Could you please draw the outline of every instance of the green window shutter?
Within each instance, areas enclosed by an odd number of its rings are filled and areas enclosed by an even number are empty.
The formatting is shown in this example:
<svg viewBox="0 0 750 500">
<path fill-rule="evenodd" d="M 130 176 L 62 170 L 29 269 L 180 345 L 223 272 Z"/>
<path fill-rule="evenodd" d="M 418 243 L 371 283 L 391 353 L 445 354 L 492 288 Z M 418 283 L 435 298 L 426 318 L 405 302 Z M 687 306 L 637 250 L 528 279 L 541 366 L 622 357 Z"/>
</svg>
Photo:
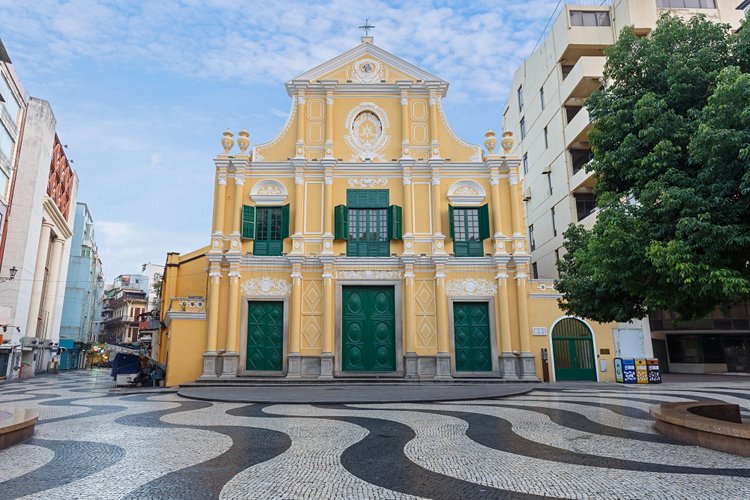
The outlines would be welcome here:
<svg viewBox="0 0 750 500">
<path fill-rule="evenodd" d="M 364 189 L 360 190 L 350 189 L 347 192 L 347 206 L 351 208 L 388 208 L 389 204 L 389 190 L 370 190 Z"/>
<path fill-rule="evenodd" d="M 242 238 L 255 239 L 255 207 L 251 206 L 243 205 L 242 212 Z"/>
<path fill-rule="evenodd" d="M 402 207 L 395 205 L 391 205 L 388 210 L 388 240 L 402 240 Z"/>
<path fill-rule="evenodd" d="M 454 222 L 454 208 L 452 205 L 448 205 L 449 225 L 449 237 L 454 240 L 455 240 Z"/>
<path fill-rule="evenodd" d="M 490 237 L 490 229 L 489 220 L 488 203 L 479 207 L 478 215 L 479 227 L 479 234 L 481 241 Z"/>
<path fill-rule="evenodd" d="M 289 237 L 289 222 L 290 218 L 289 213 L 290 215 L 289 203 L 281 207 L 282 216 L 281 231 L 281 236 L 282 240 Z"/>
<path fill-rule="evenodd" d="M 337 205 L 334 210 L 335 219 L 334 238 L 337 240 L 346 240 L 348 236 L 348 209 L 346 205 Z"/>
</svg>

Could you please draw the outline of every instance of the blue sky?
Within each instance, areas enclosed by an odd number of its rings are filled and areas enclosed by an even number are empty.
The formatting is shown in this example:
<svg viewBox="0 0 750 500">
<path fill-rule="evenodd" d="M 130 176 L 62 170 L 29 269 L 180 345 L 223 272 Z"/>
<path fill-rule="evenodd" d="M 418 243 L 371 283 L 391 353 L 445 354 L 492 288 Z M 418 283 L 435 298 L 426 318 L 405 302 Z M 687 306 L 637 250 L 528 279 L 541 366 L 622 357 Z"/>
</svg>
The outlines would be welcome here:
<svg viewBox="0 0 750 500">
<path fill-rule="evenodd" d="M 518 0 L 457 2 L 416 0 L 399 3 L 374 0 L 321 2 L 226 0 L 92 1 L 78 0 L 0 0 L 1 37 L 29 94 L 50 101 L 58 122 L 58 133 L 80 178 L 79 199 L 90 206 L 96 226 L 96 236 L 108 281 L 119 274 L 138 272 L 143 262 L 164 263 L 166 251 L 188 252 L 209 242 L 213 189 L 213 158 L 219 151 L 222 130 L 248 128 L 253 145 L 273 138 L 282 127 L 291 103 L 282 83 L 358 44 L 361 32 L 356 28 L 369 18 L 377 45 L 447 80 L 451 85 L 443 106 L 456 133 L 463 139 L 479 145 L 487 128 L 500 129 L 501 110 L 514 69 L 534 47 L 558 0 Z"/>
</svg>

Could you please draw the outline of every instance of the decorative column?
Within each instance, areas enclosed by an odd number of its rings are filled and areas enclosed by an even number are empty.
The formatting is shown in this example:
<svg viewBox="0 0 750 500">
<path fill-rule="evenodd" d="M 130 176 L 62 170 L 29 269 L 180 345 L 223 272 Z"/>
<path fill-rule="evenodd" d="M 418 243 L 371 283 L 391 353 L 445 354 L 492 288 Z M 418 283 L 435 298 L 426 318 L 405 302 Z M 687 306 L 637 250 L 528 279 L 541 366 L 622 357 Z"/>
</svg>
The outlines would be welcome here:
<svg viewBox="0 0 750 500">
<path fill-rule="evenodd" d="M 436 261 L 436 267 L 435 276 L 436 282 L 435 293 L 437 324 L 437 334 L 438 348 L 436 372 L 435 379 L 447 379 L 451 378 L 450 364 L 451 359 L 450 350 L 450 343 L 448 321 L 448 311 L 447 296 L 445 290 L 445 260 Z"/>
<path fill-rule="evenodd" d="M 294 202 L 292 207 L 294 211 L 294 232 L 292 236 L 292 250 L 289 255 L 302 255 L 304 251 L 303 220 L 304 222 L 304 160 L 291 161 L 295 168 L 295 179 Z"/>
<path fill-rule="evenodd" d="M 244 165 L 236 164 L 235 177 L 234 175 L 235 187 L 233 205 L 232 228 L 231 235 L 237 238 L 241 236 L 242 211 L 244 188 Z M 231 245 L 230 251 L 241 251 L 239 247 L 239 242 L 234 240 Z"/>
<path fill-rule="evenodd" d="M 405 357 L 406 378 L 419 378 L 418 364 L 418 360 L 416 352 L 416 321 L 415 288 L 414 257 L 407 257 L 402 259 L 404 263 L 405 272 L 404 273 L 404 315 Z"/>
<path fill-rule="evenodd" d="M 411 166 L 414 162 L 410 160 L 406 161 L 402 160 L 403 176 L 403 234 L 404 248 L 403 255 L 413 255 L 415 251 L 414 245 L 413 226 L 413 205 L 411 179 Z"/>
<path fill-rule="evenodd" d="M 25 336 L 34 338 L 37 334 L 37 329 L 40 310 L 42 299 L 42 294 L 44 282 L 45 270 L 50 244 L 50 239 L 52 227 L 51 223 L 43 220 L 39 240 L 32 286 Z"/>
<path fill-rule="evenodd" d="M 406 89 L 402 89 L 401 94 L 401 113 L 402 121 L 401 119 L 402 135 L 402 158 L 410 158 L 410 127 L 408 105 L 408 93 Z"/>
<path fill-rule="evenodd" d="M 498 304 L 497 323 L 500 335 L 500 345 L 498 351 L 500 353 L 499 360 L 500 372 L 504 379 L 518 379 L 518 375 L 516 369 L 516 357 L 513 353 L 512 342 L 512 335 L 510 323 L 510 311 L 507 266 L 510 257 L 495 257 L 497 274 L 496 277 L 498 287 L 496 298 Z"/>
<path fill-rule="evenodd" d="M 225 170 L 217 168 L 216 180 L 217 184 L 214 203 L 214 215 L 212 227 L 212 233 L 215 235 L 222 235 L 224 231 L 224 223 L 226 200 L 226 191 L 227 179 Z"/>
<path fill-rule="evenodd" d="M 221 377 L 237 377 L 239 362 L 240 338 L 239 310 L 240 308 L 240 264 L 241 256 L 228 254 L 227 257 L 230 263 L 229 280 L 229 298 L 225 347 L 223 358 Z"/>
<path fill-rule="evenodd" d="M 334 312 L 335 306 L 333 272 L 332 266 L 333 262 L 333 257 L 323 257 L 323 272 L 322 276 L 323 280 L 323 352 L 321 358 L 321 369 L 320 378 L 325 379 L 333 378 L 334 354 Z"/>
<path fill-rule="evenodd" d="M 519 339 L 521 347 L 519 373 L 522 379 L 537 379 L 535 372 L 534 354 L 530 352 L 530 338 L 531 333 L 529 327 L 527 282 L 530 257 L 526 250 L 526 240 L 524 226 L 523 207 L 521 199 L 521 188 L 518 171 L 518 161 L 509 168 L 509 183 L 511 203 L 511 211 L 513 223 L 513 257 L 516 267 L 517 299 L 517 307 L 519 318 Z"/>
<path fill-rule="evenodd" d="M 495 132 L 489 131 L 485 135 L 486 138 L 484 143 L 489 153 L 487 157 L 486 162 L 490 176 L 492 216 L 493 220 L 493 243 L 495 255 L 505 255 L 507 252 L 505 246 L 506 237 L 502 217 L 502 208 L 503 200 L 501 196 L 500 181 L 500 171 L 502 163 L 501 158 L 493 153 L 496 146 Z"/>
<path fill-rule="evenodd" d="M 431 158 L 440 158 L 440 150 L 438 126 L 438 103 L 439 97 L 436 92 L 431 91 L 429 99 L 429 113 L 430 127 L 431 149 Z"/>
<path fill-rule="evenodd" d="M 333 89 L 331 88 L 326 90 L 326 115 L 325 119 L 326 127 L 326 134 L 325 145 L 324 158 L 333 158 L 333 103 L 334 105 Z"/>
<path fill-rule="evenodd" d="M 213 256 L 209 255 L 210 268 L 209 275 L 209 287 L 207 301 L 207 333 L 206 350 L 203 355 L 203 372 L 200 379 L 214 379 L 217 375 L 217 365 L 218 333 L 220 298 L 221 272 L 220 266 L 221 256 Z"/>
<path fill-rule="evenodd" d="M 440 167 L 442 164 L 442 160 L 431 160 L 430 165 L 432 168 L 432 214 L 433 240 L 433 246 L 432 253 L 435 255 L 445 255 L 444 243 L 445 237 L 442 231 L 442 197 L 440 181 Z"/>
<path fill-rule="evenodd" d="M 322 213 L 324 230 L 323 239 L 323 247 L 321 255 L 333 255 L 333 230 L 334 216 L 333 193 L 332 185 L 333 183 L 333 173 L 335 164 L 335 160 L 324 160 L 322 161 L 324 169 L 324 213 Z"/>
<path fill-rule="evenodd" d="M 49 262 L 47 283 L 48 285 L 42 303 L 42 307 L 48 310 L 52 317 L 55 308 L 57 292 L 60 276 L 60 269 L 62 265 L 62 259 L 63 249 L 65 241 L 61 237 L 56 237 L 52 242 L 52 248 Z M 47 332 L 44 332 L 44 338 L 47 338 Z"/>
<path fill-rule="evenodd" d="M 300 338 L 301 334 L 302 308 L 302 279 L 301 266 L 303 258 L 292 258 L 292 271 L 291 275 L 292 281 L 290 317 L 288 367 L 287 377 L 292 378 L 297 378 L 301 377 Z"/>
<path fill-rule="evenodd" d="M 295 158 L 304 158 L 305 149 L 304 144 L 304 136 L 305 114 L 306 107 L 305 102 L 305 95 L 304 90 L 299 90 L 296 100 L 297 106 L 297 130 L 296 147 L 295 145 L 296 153 Z"/>
</svg>

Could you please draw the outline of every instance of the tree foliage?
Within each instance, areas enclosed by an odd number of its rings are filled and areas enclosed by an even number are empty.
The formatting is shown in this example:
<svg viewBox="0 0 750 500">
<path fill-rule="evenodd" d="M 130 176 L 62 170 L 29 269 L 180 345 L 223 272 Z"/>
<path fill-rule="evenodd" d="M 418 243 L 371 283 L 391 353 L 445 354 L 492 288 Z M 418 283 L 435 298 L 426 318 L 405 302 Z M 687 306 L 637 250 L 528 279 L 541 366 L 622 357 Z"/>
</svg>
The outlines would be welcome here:
<svg viewBox="0 0 750 500">
<path fill-rule="evenodd" d="M 649 37 L 637 37 L 633 30 L 625 27 L 616 43 L 608 50 L 605 68 L 606 88 L 594 93 L 586 104 L 594 124 L 589 135 L 594 157 L 588 168 L 595 172 L 598 217 L 591 231 L 572 224 L 565 233 L 566 254 L 559 264 L 560 278 L 556 287 L 564 294 L 561 305 L 567 312 L 598 321 L 624 321 L 645 316 L 649 309 L 668 309 L 687 319 L 706 315 L 717 306 L 727 305 L 750 297 L 750 77 L 750 25 L 733 35 L 728 26 L 713 23 L 698 15 L 687 21 L 665 14 Z"/>
</svg>

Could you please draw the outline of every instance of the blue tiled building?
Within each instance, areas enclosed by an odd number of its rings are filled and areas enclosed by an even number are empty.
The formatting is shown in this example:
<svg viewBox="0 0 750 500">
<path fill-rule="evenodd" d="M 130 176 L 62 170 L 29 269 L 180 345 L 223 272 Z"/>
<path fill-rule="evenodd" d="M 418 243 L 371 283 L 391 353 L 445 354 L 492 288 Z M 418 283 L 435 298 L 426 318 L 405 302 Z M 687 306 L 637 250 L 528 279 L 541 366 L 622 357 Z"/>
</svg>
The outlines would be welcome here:
<svg viewBox="0 0 750 500">
<path fill-rule="evenodd" d="M 102 266 L 95 240 L 93 219 L 87 205 L 79 202 L 76 206 L 76 212 L 72 244 L 60 332 L 60 370 L 85 367 L 87 353 L 92 343 L 96 341 L 104 283 Z"/>
</svg>

